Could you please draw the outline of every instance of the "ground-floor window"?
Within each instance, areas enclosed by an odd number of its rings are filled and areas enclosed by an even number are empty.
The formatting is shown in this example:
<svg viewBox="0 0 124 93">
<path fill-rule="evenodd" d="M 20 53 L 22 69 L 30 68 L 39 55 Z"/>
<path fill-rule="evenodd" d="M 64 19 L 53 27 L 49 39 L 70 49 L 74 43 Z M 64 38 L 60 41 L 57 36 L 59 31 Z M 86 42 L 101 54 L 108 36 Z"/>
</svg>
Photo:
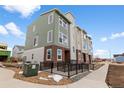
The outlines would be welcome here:
<svg viewBox="0 0 124 93">
<path fill-rule="evenodd" d="M 46 55 L 46 59 L 49 60 L 53 59 L 52 58 L 52 49 L 47 49 Z"/>
<path fill-rule="evenodd" d="M 62 60 L 62 49 L 57 49 L 57 60 Z"/>
</svg>

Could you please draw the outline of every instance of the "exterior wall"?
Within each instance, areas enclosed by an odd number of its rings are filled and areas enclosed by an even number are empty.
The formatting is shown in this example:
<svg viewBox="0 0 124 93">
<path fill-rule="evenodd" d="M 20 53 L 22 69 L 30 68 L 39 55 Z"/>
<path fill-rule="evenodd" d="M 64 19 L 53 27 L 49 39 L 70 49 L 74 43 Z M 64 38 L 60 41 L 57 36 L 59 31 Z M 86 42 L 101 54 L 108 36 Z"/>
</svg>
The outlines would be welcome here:
<svg viewBox="0 0 124 93">
<path fill-rule="evenodd" d="M 26 41 L 25 46 L 26 44 L 25 50 L 36 48 L 43 47 L 48 45 L 52 45 L 54 42 L 54 41 L 50 43 L 47 43 L 47 32 L 51 30 L 53 30 L 54 32 L 55 28 L 54 30 L 55 26 L 54 28 L 55 24 L 55 18 L 54 14 L 56 13 L 53 12 L 52 12 L 42 15 L 35 21 L 30 25 L 28 26 L 28 30 L 26 36 Z M 48 16 L 51 14 L 53 14 L 54 18 L 53 23 L 49 24 L 48 23 Z M 33 40 L 35 36 L 38 36 L 38 46 L 35 46 L 34 48 L 33 44 Z M 35 26 L 35 30 L 33 33 L 33 26 Z M 54 35 L 53 36 L 54 38 Z"/>
<path fill-rule="evenodd" d="M 77 27 L 75 32 L 76 34 L 76 49 L 81 50 L 82 50 L 82 41 L 81 37 L 83 37 L 81 35 L 82 31 L 77 29 Z"/>
<path fill-rule="evenodd" d="M 56 63 L 58 61 L 64 61 L 65 63 L 65 52 L 66 48 L 58 46 L 52 45 L 51 46 L 47 46 L 45 47 L 44 56 L 44 61 L 47 62 L 52 61 Z M 51 60 L 47 60 L 46 57 L 47 56 L 46 53 L 47 49 L 52 49 L 52 59 Z M 57 60 L 57 49 L 62 49 L 62 60 Z"/>
<path fill-rule="evenodd" d="M 91 55 L 93 54 L 89 52 L 88 47 L 85 49 L 83 48 L 84 42 L 84 41 L 87 42 L 88 46 L 92 45 L 88 39 L 84 39 L 84 35 L 83 31 L 77 28 L 75 24 L 75 20 L 74 16 L 70 13 L 65 14 L 65 17 L 72 22 L 71 23 L 70 26 L 68 22 L 67 21 L 68 25 L 68 29 L 66 29 L 63 27 L 59 25 L 59 19 L 60 17 L 65 21 L 61 15 L 54 11 L 50 12 L 49 12 L 42 15 L 35 21 L 29 26 L 28 27 L 27 35 L 26 36 L 25 51 L 24 55 L 27 55 L 27 61 L 32 61 L 31 56 L 33 52 L 36 55 L 38 55 L 37 58 L 34 57 L 33 61 L 43 61 L 47 62 L 46 57 L 46 49 L 51 48 L 53 53 L 52 54 L 52 61 L 57 62 L 57 50 L 58 48 L 62 49 L 62 61 L 65 61 L 65 51 L 68 50 L 69 52 L 69 56 L 70 60 L 79 60 L 77 61 L 78 63 L 80 59 L 83 60 L 83 52 L 86 56 L 86 61 L 89 62 L 89 55 Z M 59 43 L 59 33 L 61 32 L 68 36 L 68 45 L 66 45 Z M 53 30 L 53 41 L 49 43 L 47 41 L 47 34 L 49 30 Z M 54 18 L 53 23 L 49 24 L 48 23 L 48 16 L 51 14 L 53 14 Z M 38 36 L 38 45 L 34 47 L 33 44 L 34 43 L 33 40 L 35 36 Z M 33 26 L 37 27 L 36 28 L 34 32 L 33 31 Z M 42 46 L 42 50 L 41 48 Z M 38 58 L 39 56 L 39 60 Z M 43 59 L 40 59 L 41 58 Z"/>
<path fill-rule="evenodd" d="M 76 60 L 77 59 L 76 56 L 76 39 L 75 26 L 75 20 L 71 13 L 68 13 L 64 15 L 72 22 L 70 25 L 70 29 L 69 33 L 70 37 L 70 60 Z"/>
<path fill-rule="evenodd" d="M 55 24 L 54 37 L 53 35 L 54 39 L 54 45 L 61 46 L 62 47 L 69 48 L 69 27 L 70 28 L 68 23 L 68 28 L 68 29 L 66 29 L 60 25 L 59 24 L 59 18 L 61 18 L 65 21 L 61 16 L 56 13 L 55 13 L 54 17 L 55 15 Z M 65 33 L 63 34 L 67 35 L 68 39 L 68 45 L 66 45 L 59 43 L 59 34 L 60 32 Z M 69 23 L 67 21 L 65 22 Z"/>
<path fill-rule="evenodd" d="M 47 46 L 54 45 L 60 46 L 64 47 L 69 48 L 69 44 L 68 46 L 61 44 L 58 42 L 59 32 L 60 31 L 67 35 L 69 35 L 68 32 L 69 31 L 63 28 L 64 27 L 59 26 L 59 19 L 60 15 L 57 13 L 53 11 L 54 12 L 47 13 L 43 15 L 42 15 L 35 21 L 30 25 L 28 26 L 28 30 L 26 36 L 26 41 L 25 46 L 26 44 L 25 50 L 36 48 Z M 53 42 L 47 43 L 47 35 L 48 31 L 51 31 L 49 30 L 53 30 Z M 38 36 L 38 46 L 35 46 L 34 48 L 33 44 L 33 40 L 35 36 Z M 49 24 L 48 23 L 48 16 L 51 14 L 53 14 L 54 20 L 53 18 L 53 23 Z M 35 26 L 35 32 L 33 32 L 33 26 Z M 69 39 L 69 36 L 68 37 Z M 69 40 L 68 41 L 69 43 Z"/>
<path fill-rule="evenodd" d="M 37 61 L 39 63 L 44 61 L 44 47 L 40 47 L 42 48 L 38 48 L 27 50 L 25 50 L 24 54 L 23 52 L 23 57 L 26 57 L 26 61 L 30 61 L 33 62 Z M 32 53 L 34 56 L 33 60 L 32 58 Z"/>
</svg>

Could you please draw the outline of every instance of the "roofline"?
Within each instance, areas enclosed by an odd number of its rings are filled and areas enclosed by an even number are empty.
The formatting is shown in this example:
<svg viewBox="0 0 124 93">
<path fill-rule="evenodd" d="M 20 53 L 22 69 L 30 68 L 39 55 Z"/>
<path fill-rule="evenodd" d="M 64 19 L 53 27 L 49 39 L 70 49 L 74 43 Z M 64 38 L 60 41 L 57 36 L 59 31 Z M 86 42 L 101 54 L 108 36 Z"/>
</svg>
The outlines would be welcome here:
<svg viewBox="0 0 124 93">
<path fill-rule="evenodd" d="M 93 39 L 89 36 L 86 36 L 91 40 Z"/>
<path fill-rule="evenodd" d="M 78 29 L 82 31 L 86 34 L 88 33 L 83 29 L 82 29 L 78 26 L 76 26 Z"/>
<path fill-rule="evenodd" d="M 75 16 L 69 11 L 65 13 L 65 15 L 69 13 L 74 17 L 75 20 Z"/>
<path fill-rule="evenodd" d="M 21 45 L 14 45 L 13 50 L 14 48 L 19 46 L 20 47 L 24 47 L 25 49 L 25 46 Z"/>
<path fill-rule="evenodd" d="M 54 11 L 55 12 L 62 16 L 67 22 L 68 20 L 68 23 L 71 23 L 71 21 L 70 21 L 66 18 L 64 14 L 61 13 L 58 9 L 54 8 L 54 9 L 48 11 L 41 14 L 40 16 L 41 16 Z"/>
</svg>

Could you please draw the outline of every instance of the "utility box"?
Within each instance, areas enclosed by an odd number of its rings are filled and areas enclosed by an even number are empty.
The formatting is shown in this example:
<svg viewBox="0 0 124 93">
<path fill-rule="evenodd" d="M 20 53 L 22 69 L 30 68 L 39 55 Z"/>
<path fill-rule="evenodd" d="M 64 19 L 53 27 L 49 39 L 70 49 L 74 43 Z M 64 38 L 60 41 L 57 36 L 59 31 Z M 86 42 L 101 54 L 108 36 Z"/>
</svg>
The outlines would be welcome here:
<svg viewBox="0 0 124 93">
<path fill-rule="evenodd" d="M 23 69 L 23 75 L 27 77 L 34 76 L 38 75 L 39 65 L 39 64 L 26 63 L 25 62 Z"/>
</svg>

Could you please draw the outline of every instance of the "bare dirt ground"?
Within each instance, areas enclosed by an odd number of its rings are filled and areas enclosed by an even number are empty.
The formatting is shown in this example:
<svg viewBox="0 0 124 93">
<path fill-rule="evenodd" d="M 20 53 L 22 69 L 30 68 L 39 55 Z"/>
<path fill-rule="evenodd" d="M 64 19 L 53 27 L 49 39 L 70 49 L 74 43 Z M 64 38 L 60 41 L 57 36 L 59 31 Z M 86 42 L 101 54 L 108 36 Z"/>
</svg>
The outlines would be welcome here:
<svg viewBox="0 0 124 93">
<path fill-rule="evenodd" d="M 111 63 L 109 66 L 107 75 L 106 79 L 106 83 L 111 87 L 124 88 L 124 63 L 118 63 L 120 64 L 116 63 Z"/>
</svg>

